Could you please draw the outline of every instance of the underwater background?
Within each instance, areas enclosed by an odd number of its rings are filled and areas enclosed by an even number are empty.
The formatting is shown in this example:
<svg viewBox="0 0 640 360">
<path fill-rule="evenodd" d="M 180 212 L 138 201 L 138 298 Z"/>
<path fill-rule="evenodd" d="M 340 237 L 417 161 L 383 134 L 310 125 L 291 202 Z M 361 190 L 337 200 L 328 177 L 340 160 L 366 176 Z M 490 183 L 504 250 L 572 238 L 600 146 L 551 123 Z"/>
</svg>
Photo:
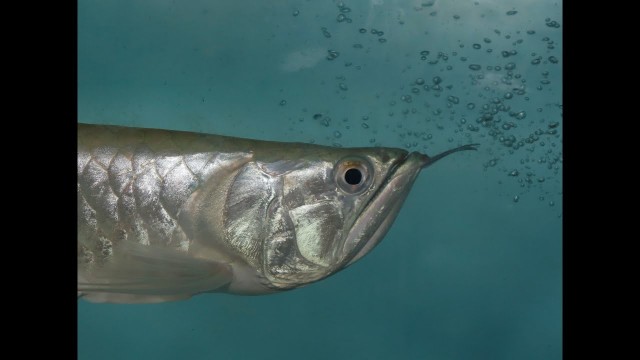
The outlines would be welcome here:
<svg viewBox="0 0 640 360">
<path fill-rule="evenodd" d="M 562 2 L 549 0 L 352 0 L 348 1 L 314 0 L 266 1 L 78 0 L 78 122 L 186 130 L 268 140 L 309 142 L 337 146 L 377 146 L 400 147 L 433 155 L 461 144 L 480 143 L 479 151 L 455 154 L 422 171 L 388 235 L 371 253 L 346 270 L 317 283 L 285 293 L 253 297 L 206 293 L 182 302 L 135 305 L 99 304 L 78 300 L 78 359 L 561 359 L 562 351 Z"/>
</svg>

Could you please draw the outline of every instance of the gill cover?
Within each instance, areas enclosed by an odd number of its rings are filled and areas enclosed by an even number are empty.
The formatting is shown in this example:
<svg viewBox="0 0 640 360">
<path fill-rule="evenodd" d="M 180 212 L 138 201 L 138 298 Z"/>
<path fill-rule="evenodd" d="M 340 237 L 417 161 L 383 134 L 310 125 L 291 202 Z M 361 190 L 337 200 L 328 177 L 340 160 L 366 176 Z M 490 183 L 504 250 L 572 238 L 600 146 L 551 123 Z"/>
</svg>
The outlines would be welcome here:
<svg viewBox="0 0 640 360">
<path fill-rule="evenodd" d="M 369 202 L 377 192 L 391 170 L 406 157 L 406 151 L 395 149 L 333 149 L 329 155 L 318 159 L 308 158 L 282 160 L 274 163 L 257 162 L 248 164 L 238 173 L 228 194 L 225 209 L 225 227 L 229 243 L 243 252 L 254 266 L 262 269 L 268 287 L 282 290 L 296 287 L 325 278 L 344 267 L 368 239 L 360 238 L 356 240 L 349 238 L 350 231 Z"/>
</svg>

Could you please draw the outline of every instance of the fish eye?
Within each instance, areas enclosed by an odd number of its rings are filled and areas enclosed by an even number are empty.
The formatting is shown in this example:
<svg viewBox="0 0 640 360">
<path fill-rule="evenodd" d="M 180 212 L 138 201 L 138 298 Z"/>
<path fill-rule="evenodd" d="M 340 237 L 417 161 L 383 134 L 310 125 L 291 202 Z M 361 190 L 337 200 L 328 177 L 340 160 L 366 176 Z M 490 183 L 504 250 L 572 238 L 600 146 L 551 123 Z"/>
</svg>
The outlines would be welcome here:
<svg viewBox="0 0 640 360">
<path fill-rule="evenodd" d="M 359 194 L 368 188 L 372 181 L 373 170 L 370 162 L 363 158 L 357 157 L 350 157 L 341 160 L 337 163 L 334 169 L 336 183 L 340 189 L 349 194 Z"/>
<path fill-rule="evenodd" d="M 362 173 L 359 169 L 355 168 L 351 168 L 346 171 L 344 175 L 344 181 L 350 185 L 358 185 L 362 180 Z"/>
</svg>

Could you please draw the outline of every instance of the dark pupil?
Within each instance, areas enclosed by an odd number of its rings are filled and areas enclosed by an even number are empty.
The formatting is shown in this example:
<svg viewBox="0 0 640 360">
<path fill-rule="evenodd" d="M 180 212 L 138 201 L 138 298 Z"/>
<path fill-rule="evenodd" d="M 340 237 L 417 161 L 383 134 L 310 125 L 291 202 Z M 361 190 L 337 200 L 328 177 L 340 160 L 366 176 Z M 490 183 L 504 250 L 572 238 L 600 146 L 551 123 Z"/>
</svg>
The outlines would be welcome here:
<svg viewBox="0 0 640 360">
<path fill-rule="evenodd" d="M 360 183 L 362 179 L 362 174 L 360 170 L 358 169 L 353 168 L 346 171 L 344 177 L 345 181 L 350 185 L 356 185 Z"/>
</svg>

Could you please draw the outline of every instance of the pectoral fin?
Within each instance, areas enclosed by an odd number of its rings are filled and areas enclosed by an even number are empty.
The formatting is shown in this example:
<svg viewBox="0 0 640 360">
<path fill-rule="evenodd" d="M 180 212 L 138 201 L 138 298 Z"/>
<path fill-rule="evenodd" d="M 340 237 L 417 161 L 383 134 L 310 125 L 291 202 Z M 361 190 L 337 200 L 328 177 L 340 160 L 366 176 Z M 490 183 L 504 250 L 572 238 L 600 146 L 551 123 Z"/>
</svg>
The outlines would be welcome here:
<svg viewBox="0 0 640 360">
<path fill-rule="evenodd" d="M 198 293 L 216 290 L 228 284 L 232 279 L 232 272 L 229 264 L 206 259 L 201 259 L 176 249 L 153 246 L 148 246 L 128 241 L 123 241 L 114 247 L 111 260 L 106 264 L 86 269 L 79 269 L 78 276 L 78 292 L 83 298 L 93 302 L 136 303 L 143 303 L 172 301 L 186 299 Z"/>
</svg>

